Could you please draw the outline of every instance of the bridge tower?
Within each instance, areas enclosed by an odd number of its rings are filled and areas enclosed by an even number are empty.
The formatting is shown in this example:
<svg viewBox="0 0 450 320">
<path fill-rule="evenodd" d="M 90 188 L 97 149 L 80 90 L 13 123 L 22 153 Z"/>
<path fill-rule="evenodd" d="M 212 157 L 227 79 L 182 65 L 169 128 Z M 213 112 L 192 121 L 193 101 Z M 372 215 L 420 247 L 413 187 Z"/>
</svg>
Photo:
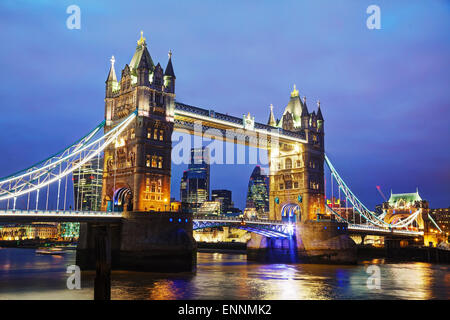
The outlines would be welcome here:
<svg viewBox="0 0 450 320">
<path fill-rule="evenodd" d="M 290 99 L 280 120 L 275 120 L 272 109 L 269 118 L 269 125 L 285 130 L 302 133 L 307 143 L 290 144 L 280 143 L 276 146 L 271 145 L 268 149 L 270 173 L 270 219 L 281 220 L 281 211 L 284 205 L 295 203 L 301 207 L 301 219 L 297 222 L 304 222 L 315 218 L 318 213 L 325 213 L 324 199 L 324 121 L 320 107 L 320 102 L 317 102 L 318 108 L 317 112 L 309 113 L 305 96 L 302 101 L 294 84 L 294 89 L 291 93 Z"/>
<path fill-rule="evenodd" d="M 155 66 L 148 50 L 146 41 L 141 30 L 141 36 L 137 43 L 136 50 L 130 63 L 126 64 L 121 74 L 121 80 L 117 79 L 114 67 L 114 56 L 111 60 L 111 66 L 106 83 L 105 112 L 105 133 L 115 126 L 132 112 L 137 111 L 137 117 L 124 133 L 117 140 L 115 144 L 107 147 L 104 153 L 104 168 L 102 198 L 102 210 L 127 211 L 164 211 L 170 208 L 171 142 L 173 127 L 175 91 L 175 76 L 172 64 L 172 54 L 169 50 L 169 59 L 164 71 L 159 63 Z"/>
</svg>

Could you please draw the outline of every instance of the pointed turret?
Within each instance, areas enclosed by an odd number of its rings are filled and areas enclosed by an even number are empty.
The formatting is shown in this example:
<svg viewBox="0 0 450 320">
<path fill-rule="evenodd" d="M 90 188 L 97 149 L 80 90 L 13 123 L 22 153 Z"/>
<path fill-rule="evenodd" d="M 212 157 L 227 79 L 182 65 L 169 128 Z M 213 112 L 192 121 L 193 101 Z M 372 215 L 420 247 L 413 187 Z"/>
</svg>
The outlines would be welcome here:
<svg viewBox="0 0 450 320">
<path fill-rule="evenodd" d="M 110 58 L 111 64 L 111 65 L 107 79 L 105 82 L 106 84 L 106 97 L 110 97 L 112 94 L 113 90 L 114 90 L 119 87 L 118 86 L 117 78 L 114 65 L 115 63 L 115 59 L 113 55 L 111 59 Z"/>
<path fill-rule="evenodd" d="M 321 110 L 320 105 L 320 100 L 317 101 L 318 110 L 317 115 L 317 119 L 321 121 L 325 121 L 324 120 Z"/>
<path fill-rule="evenodd" d="M 268 123 L 269 126 L 271 126 L 275 127 L 276 125 L 275 116 L 274 118 L 273 110 L 273 106 L 271 103 L 270 108 L 270 113 Z"/>
<path fill-rule="evenodd" d="M 176 76 L 175 76 L 172 64 L 172 52 L 173 51 L 169 50 L 168 57 L 168 61 L 164 74 L 164 87 L 165 85 L 167 91 L 171 93 L 175 93 L 175 82 Z"/>
<path fill-rule="evenodd" d="M 295 130 L 299 130 L 302 126 L 302 117 L 303 117 L 305 113 L 303 104 L 299 96 L 299 92 L 297 89 L 295 83 L 294 86 L 293 90 L 290 95 L 290 100 L 284 111 L 283 116 L 288 113 L 290 113 L 292 118 L 293 124 Z M 278 125 L 278 126 L 283 127 L 283 117 L 281 121 Z"/>
<path fill-rule="evenodd" d="M 172 52 L 173 51 L 169 50 L 168 57 L 169 57 L 167 66 L 166 67 L 164 75 L 170 77 L 174 78 L 175 79 L 176 77 L 174 73 L 173 67 L 172 64 L 172 59 L 171 61 L 172 56 Z"/>
<path fill-rule="evenodd" d="M 111 59 L 110 58 L 111 64 L 111 65 L 109 73 L 107 78 L 106 83 L 115 81 L 116 83 L 117 81 L 117 79 L 114 65 L 115 63 L 115 59 L 113 55 Z"/>
<path fill-rule="evenodd" d="M 141 38 L 137 41 L 137 45 L 136 50 L 129 65 L 132 74 L 137 76 L 137 68 L 144 68 L 148 69 L 151 74 L 154 68 L 154 64 L 147 47 L 146 39 L 143 35 L 143 31 L 141 31 Z"/>
</svg>

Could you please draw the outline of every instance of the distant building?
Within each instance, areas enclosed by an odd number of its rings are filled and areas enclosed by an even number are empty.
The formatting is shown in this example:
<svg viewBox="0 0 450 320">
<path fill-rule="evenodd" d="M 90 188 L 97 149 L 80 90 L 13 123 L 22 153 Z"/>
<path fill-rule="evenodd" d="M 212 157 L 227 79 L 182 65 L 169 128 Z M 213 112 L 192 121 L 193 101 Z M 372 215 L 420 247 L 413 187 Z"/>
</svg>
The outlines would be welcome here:
<svg viewBox="0 0 450 320">
<path fill-rule="evenodd" d="M 35 223 L 29 224 L 12 224 L 4 225 L 0 226 L 0 240 L 15 240 L 38 239 L 56 239 L 58 236 L 58 231 L 57 226 L 53 224 Z"/>
<path fill-rule="evenodd" d="M 430 209 L 430 213 L 439 227 L 440 227 L 442 231 L 446 233 L 450 233 L 450 208 L 438 208 L 436 209 Z"/>
<path fill-rule="evenodd" d="M 176 201 L 175 198 L 171 198 L 170 201 L 170 211 L 173 212 L 180 212 L 181 210 L 181 203 L 180 201 Z"/>
<path fill-rule="evenodd" d="M 263 217 L 267 216 L 267 212 L 269 211 L 269 181 L 268 176 L 261 173 L 261 166 L 256 166 L 253 171 L 249 179 L 247 196 L 246 205 L 246 209 L 254 208 L 258 214 L 258 216 Z"/>
<path fill-rule="evenodd" d="M 80 227 L 80 223 L 60 223 L 58 227 L 58 232 L 59 238 L 61 238 L 64 240 L 68 240 L 77 239 L 79 236 Z"/>
<path fill-rule="evenodd" d="M 186 209 L 196 214 L 202 203 L 209 200 L 210 186 L 210 168 L 209 149 L 204 147 L 202 148 L 195 148 L 191 149 L 191 160 L 187 170 L 183 174 L 180 187 L 180 196 L 183 209 Z"/>
<path fill-rule="evenodd" d="M 355 213 L 351 204 L 347 204 L 346 199 L 343 199 L 332 197 L 332 199 L 327 199 L 326 202 L 327 206 L 331 208 L 338 214 L 349 222 L 352 223 L 361 223 L 365 221 L 359 214 L 354 215 L 356 214 Z"/>
<path fill-rule="evenodd" d="M 78 211 L 100 211 L 101 205 L 102 182 L 103 170 L 103 159 L 94 158 L 80 167 L 79 169 L 73 172 L 74 200 L 74 209 Z"/>
<path fill-rule="evenodd" d="M 420 209 L 424 209 L 428 214 L 429 203 L 425 200 L 423 200 L 419 194 L 417 189 L 415 193 L 403 193 L 395 194 L 391 192 L 390 198 L 387 201 L 383 203 L 382 207 L 384 215 L 384 221 L 391 224 L 394 224 L 406 218 Z M 422 229 L 426 228 L 425 227 L 423 217 L 422 215 L 412 223 L 411 227 Z"/>
<path fill-rule="evenodd" d="M 232 201 L 232 191 L 228 190 L 221 189 L 219 190 L 212 190 L 211 195 L 211 197 L 212 201 L 216 201 L 220 202 L 221 206 L 220 210 L 221 214 L 224 214 L 228 209 L 233 207 L 234 205 Z"/>
<path fill-rule="evenodd" d="M 221 213 L 221 203 L 217 201 L 204 201 L 201 205 L 196 211 L 196 214 L 201 215 L 220 215 Z"/>
<path fill-rule="evenodd" d="M 233 207 L 229 207 L 223 214 L 230 217 L 239 217 L 243 216 L 242 212 L 243 211 L 238 208 Z"/>
</svg>

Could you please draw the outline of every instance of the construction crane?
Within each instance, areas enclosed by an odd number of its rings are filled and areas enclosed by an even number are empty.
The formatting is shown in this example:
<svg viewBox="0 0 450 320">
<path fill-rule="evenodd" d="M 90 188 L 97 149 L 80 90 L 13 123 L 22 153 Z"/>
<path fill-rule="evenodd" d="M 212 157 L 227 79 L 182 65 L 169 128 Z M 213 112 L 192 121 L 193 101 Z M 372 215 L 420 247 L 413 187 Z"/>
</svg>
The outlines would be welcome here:
<svg viewBox="0 0 450 320">
<path fill-rule="evenodd" d="M 380 186 L 377 185 L 376 188 L 381 196 L 382 196 L 386 203 L 388 201 L 387 199 L 381 190 Z"/>
</svg>

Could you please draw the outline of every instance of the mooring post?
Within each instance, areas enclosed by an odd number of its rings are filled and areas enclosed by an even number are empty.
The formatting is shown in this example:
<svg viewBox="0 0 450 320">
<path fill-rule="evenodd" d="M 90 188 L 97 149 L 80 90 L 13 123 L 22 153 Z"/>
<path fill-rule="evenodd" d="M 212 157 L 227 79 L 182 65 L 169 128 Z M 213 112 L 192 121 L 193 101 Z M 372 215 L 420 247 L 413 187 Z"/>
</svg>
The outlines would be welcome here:
<svg viewBox="0 0 450 320">
<path fill-rule="evenodd" d="M 111 300 L 111 248 L 110 244 L 108 231 L 106 226 L 99 226 L 95 228 L 95 242 L 96 264 L 96 274 L 94 284 L 94 300 Z"/>
</svg>

